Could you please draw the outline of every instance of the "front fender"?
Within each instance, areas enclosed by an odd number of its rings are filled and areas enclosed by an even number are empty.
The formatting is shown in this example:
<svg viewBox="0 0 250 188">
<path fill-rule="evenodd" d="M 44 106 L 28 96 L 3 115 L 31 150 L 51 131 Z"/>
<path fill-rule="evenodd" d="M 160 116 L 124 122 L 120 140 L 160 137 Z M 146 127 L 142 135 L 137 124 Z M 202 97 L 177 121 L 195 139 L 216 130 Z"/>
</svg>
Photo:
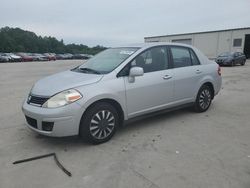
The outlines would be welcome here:
<svg viewBox="0 0 250 188">
<path fill-rule="evenodd" d="M 125 121 L 127 118 L 126 99 L 125 91 L 124 87 L 124 83 L 123 79 L 116 79 L 118 80 L 114 80 L 111 82 L 107 81 L 103 82 L 101 80 L 101 82 L 77 88 L 82 94 L 83 98 L 77 102 L 81 105 L 83 109 L 87 109 L 89 106 L 97 101 L 105 99 L 110 99 L 115 101 L 120 104 L 121 107 L 123 111 Z"/>
</svg>

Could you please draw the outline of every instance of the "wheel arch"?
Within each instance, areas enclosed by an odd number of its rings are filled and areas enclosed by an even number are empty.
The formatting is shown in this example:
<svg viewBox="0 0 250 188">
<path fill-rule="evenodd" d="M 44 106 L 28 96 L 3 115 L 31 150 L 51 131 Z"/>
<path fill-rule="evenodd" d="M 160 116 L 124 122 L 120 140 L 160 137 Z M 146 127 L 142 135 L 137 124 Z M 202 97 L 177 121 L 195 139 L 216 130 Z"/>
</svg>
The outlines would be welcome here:
<svg viewBox="0 0 250 188">
<path fill-rule="evenodd" d="M 119 118 L 119 125 L 122 126 L 125 118 L 124 117 L 125 114 L 121 104 L 117 101 L 115 99 L 109 98 L 103 98 L 98 100 L 97 100 L 88 105 L 85 111 L 83 112 L 82 117 L 87 113 L 88 109 L 89 109 L 95 105 L 101 102 L 103 102 L 107 103 L 111 105 L 117 110 Z"/>
<path fill-rule="evenodd" d="M 214 87 L 212 83 L 213 82 L 206 81 L 208 82 L 203 83 L 200 87 L 200 88 L 205 85 L 206 86 L 207 86 L 211 89 L 212 93 L 212 99 L 214 99 L 215 92 Z"/>
</svg>

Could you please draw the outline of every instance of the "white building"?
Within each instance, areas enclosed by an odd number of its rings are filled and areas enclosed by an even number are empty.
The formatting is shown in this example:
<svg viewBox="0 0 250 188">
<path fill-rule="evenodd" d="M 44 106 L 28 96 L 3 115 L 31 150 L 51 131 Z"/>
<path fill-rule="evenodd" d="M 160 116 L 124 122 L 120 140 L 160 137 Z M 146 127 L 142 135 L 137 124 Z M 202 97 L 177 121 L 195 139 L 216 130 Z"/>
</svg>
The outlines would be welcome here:
<svg viewBox="0 0 250 188">
<path fill-rule="evenodd" d="M 210 58 L 214 58 L 218 56 L 220 53 L 224 52 L 228 52 L 239 51 L 244 52 L 249 58 L 250 56 L 250 27 L 246 28 L 242 28 L 223 30 L 200 32 L 180 34 L 167 35 L 161 36 L 145 37 L 145 42 L 175 42 L 189 44 L 194 46 L 201 50 L 206 56 Z"/>
</svg>

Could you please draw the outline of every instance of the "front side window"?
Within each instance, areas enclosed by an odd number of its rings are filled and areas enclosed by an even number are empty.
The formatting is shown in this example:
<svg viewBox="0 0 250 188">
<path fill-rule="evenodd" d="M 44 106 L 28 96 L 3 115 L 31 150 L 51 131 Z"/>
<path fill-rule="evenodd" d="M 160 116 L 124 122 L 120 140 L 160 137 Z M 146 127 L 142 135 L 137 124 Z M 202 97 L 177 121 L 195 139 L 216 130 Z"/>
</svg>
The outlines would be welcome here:
<svg viewBox="0 0 250 188">
<path fill-rule="evenodd" d="M 139 55 L 131 62 L 131 66 L 136 66 L 141 67 L 143 68 L 145 73 L 150 72 L 158 71 L 167 69 L 168 67 L 168 56 L 167 52 L 166 47 L 155 47 L 145 51 L 145 52 Z"/>
<path fill-rule="evenodd" d="M 171 50 L 173 60 L 173 64 L 175 68 L 182 67 L 191 66 L 192 64 L 192 62 L 189 51 L 187 48 L 179 47 L 172 47 L 170 48 Z"/>
<path fill-rule="evenodd" d="M 72 70 L 74 71 L 96 74 L 106 74 L 112 71 L 135 52 L 140 48 L 128 47 L 126 48 L 111 48 L 104 51 L 98 54 L 92 58 L 87 61 L 87 62 L 75 69 Z"/>
</svg>

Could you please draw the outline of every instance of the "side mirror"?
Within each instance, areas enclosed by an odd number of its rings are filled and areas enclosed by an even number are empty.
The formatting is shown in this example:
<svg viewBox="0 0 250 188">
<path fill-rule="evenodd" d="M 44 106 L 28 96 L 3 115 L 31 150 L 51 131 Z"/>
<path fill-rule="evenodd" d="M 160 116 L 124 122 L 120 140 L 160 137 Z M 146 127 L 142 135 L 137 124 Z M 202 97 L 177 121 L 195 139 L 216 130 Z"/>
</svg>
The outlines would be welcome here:
<svg viewBox="0 0 250 188">
<path fill-rule="evenodd" d="M 134 82 L 135 81 L 135 77 L 139 76 L 143 76 L 144 72 L 143 68 L 141 67 L 132 67 L 129 72 L 129 82 Z"/>
</svg>

